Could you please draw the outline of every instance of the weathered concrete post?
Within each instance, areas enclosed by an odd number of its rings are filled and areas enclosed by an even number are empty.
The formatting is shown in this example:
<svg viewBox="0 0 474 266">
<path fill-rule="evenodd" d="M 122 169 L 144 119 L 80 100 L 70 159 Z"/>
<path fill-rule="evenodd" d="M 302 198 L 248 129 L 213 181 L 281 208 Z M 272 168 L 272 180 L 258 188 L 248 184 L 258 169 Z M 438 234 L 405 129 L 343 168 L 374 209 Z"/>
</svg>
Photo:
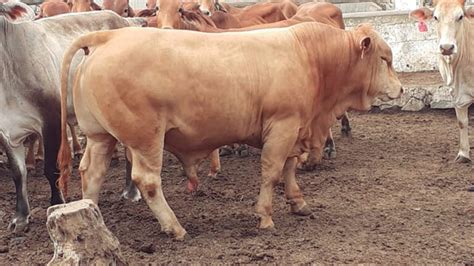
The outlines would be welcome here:
<svg viewBox="0 0 474 266">
<path fill-rule="evenodd" d="M 91 200 L 81 200 L 66 204 L 58 205 L 48 208 L 47 213 L 47 226 L 50 237 L 54 244 L 54 256 L 48 265 L 126 265 L 126 262 L 121 253 L 118 240 L 107 228 L 104 223 L 103 218 L 99 209 Z"/>
</svg>

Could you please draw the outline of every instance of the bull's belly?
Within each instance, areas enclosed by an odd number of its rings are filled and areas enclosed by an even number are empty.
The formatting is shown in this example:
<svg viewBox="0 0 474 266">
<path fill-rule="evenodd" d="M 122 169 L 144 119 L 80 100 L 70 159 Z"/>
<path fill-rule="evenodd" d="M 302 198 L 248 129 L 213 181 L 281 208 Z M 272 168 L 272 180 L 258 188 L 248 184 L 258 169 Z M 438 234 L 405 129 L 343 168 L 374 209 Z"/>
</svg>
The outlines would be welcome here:
<svg viewBox="0 0 474 266">
<path fill-rule="evenodd" d="M 170 129 L 165 136 L 165 149 L 173 153 L 182 154 L 187 154 L 201 151 L 204 153 L 208 153 L 224 145 L 232 144 L 234 143 L 247 144 L 257 148 L 262 148 L 261 134 L 258 132 L 247 134 L 238 134 L 238 132 L 225 132 L 227 131 L 220 132 L 216 131 L 210 132 L 206 130 L 199 131 L 195 130 L 192 132 L 187 132 L 177 129 Z"/>
</svg>

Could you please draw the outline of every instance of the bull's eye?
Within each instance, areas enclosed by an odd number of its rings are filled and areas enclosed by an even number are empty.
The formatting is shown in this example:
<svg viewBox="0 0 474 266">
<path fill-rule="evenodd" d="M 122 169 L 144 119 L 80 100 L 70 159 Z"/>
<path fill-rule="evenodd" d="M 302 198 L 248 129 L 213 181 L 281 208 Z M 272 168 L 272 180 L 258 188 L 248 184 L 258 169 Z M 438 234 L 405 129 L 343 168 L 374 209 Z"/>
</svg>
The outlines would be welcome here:
<svg viewBox="0 0 474 266">
<path fill-rule="evenodd" d="M 157 12 L 158 12 L 160 8 L 157 6 L 155 8 L 156 13 Z"/>
<path fill-rule="evenodd" d="M 181 6 L 178 10 L 179 13 L 183 13 L 184 10 Z"/>
<path fill-rule="evenodd" d="M 126 9 L 125 8 L 124 13 L 128 13 L 128 9 Z"/>
<path fill-rule="evenodd" d="M 462 20 L 464 17 L 464 15 L 461 15 L 457 20 L 458 22 Z"/>
<path fill-rule="evenodd" d="M 438 21 L 438 17 L 436 16 L 433 17 L 435 21 Z"/>
</svg>

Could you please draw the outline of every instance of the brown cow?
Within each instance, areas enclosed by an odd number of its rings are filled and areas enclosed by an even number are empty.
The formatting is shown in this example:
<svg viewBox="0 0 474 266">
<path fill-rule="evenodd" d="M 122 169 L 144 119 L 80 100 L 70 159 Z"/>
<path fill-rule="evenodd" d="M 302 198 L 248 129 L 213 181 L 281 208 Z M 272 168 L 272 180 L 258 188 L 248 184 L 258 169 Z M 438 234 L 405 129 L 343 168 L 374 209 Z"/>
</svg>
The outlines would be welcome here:
<svg viewBox="0 0 474 266">
<path fill-rule="evenodd" d="M 166 31 L 147 28 L 104 31 L 85 35 L 76 40 L 65 54 L 61 73 L 62 138 L 58 161 L 61 171 L 60 187 L 66 188 L 71 161 L 70 148 L 66 138 L 67 104 L 67 90 L 69 66 L 74 55 L 81 47 L 88 55 L 76 72 L 73 92 L 74 106 L 79 124 L 87 139 L 87 146 L 79 168 L 82 179 L 83 197 L 98 202 L 99 191 L 115 145 L 119 141 L 131 150 L 133 164 L 132 178 L 166 233 L 174 234 L 177 239 L 183 239 L 186 233 L 164 198 L 161 179 L 163 149 L 170 151 L 185 165 L 186 173 L 195 173 L 195 165 L 217 148 L 228 143 L 244 143 L 262 149 L 262 180 L 256 210 L 260 218 L 259 229 L 272 228 L 272 199 L 274 186 L 282 175 L 285 181 L 285 191 L 292 213 L 308 216 L 311 212 L 303 197 L 295 177 L 297 157 L 306 151 L 324 146 L 324 134 L 346 109 L 369 110 L 375 97 L 385 100 L 397 98 L 401 95 L 401 85 L 392 66 L 392 55 L 390 47 L 369 25 L 363 25 L 349 32 L 319 23 L 302 23 L 291 27 L 251 32 L 212 34 L 189 31 Z M 204 55 L 214 60 L 196 60 Z"/>
<path fill-rule="evenodd" d="M 102 7 L 105 10 L 111 10 L 123 17 L 134 17 L 135 13 L 134 9 L 130 6 L 129 1 L 130 0 L 103 0 Z"/>
<path fill-rule="evenodd" d="M 47 0 L 40 5 L 40 10 L 38 15 L 36 19 L 54 16 L 62 14 L 69 13 L 70 9 L 69 5 L 65 2 L 61 0 Z"/>
<path fill-rule="evenodd" d="M 96 10 L 101 10 L 101 7 L 98 5 L 92 0 L 68 0 L 67 4 L 68 4 L 71 10 L 71 12 L 84 12 Z"/>
</svg>

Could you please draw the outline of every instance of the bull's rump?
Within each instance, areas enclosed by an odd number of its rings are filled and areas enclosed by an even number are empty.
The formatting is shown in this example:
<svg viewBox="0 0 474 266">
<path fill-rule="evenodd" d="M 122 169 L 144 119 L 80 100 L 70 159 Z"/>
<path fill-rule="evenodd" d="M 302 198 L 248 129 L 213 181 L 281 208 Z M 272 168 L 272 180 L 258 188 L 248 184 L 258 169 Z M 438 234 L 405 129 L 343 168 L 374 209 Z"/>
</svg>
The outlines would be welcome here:
<svg viewBox="0 0 474 266">
<path fill-rule="evenodd" d="M 301 120 L 301 127 L 305 122 L 314 95 L 306 59 L 301 56 L 289 31 L 285 29 L 244 33 L 207 34 L 194 32 L 128 28 L 123 30 L 115 31 L 113 38 L 93 51 L 84 64 L 80 95 L 84 99 L 81 103 L 90 106 L 89 115 L 94 115 L 105 129 L 127 145 L 141 145 L 148 141 L 153 141 L 160 127 L 167 127 L 166 145 L 175 150 L 204 149 L 216 148 L 224 144 L 234 142 L 245 142 L 257 146 L 261 144 L 262 130 L 271 126 L 274 121 L 285 119 Z"/>
</svg>

